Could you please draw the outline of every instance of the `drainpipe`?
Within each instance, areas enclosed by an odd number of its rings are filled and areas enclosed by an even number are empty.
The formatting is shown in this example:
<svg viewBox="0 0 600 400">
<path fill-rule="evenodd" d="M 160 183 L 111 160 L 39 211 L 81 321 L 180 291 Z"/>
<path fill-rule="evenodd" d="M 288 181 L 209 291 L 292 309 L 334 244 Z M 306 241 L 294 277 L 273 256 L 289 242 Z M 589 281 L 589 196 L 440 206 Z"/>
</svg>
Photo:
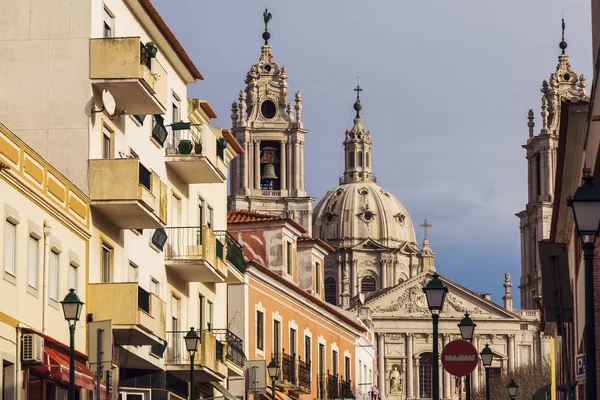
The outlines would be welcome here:
<svg viewBox="0 0 600 400">
<path fill-rule="evenodd" d="M 43 268 L 43 281 L 42 304 L 42 333 L 47 334 L 47 310 L 48 306 L 47 283 L 48 285 L 47 267 L 49 259 L 48 247 L 49 245 L 49 238 L 51 234 L 52 229 L 48 222 L 44 220 L 44 226 L 43 230 L 44 238 Z"/>
<path fill-rule="evenodd" d="M 16 327 L 16 367 L 15 386 L 16 400 L 21 400 L 21 391 L 23 386 L 21 380 L 21 329 L 25 326 L 21 323 L 18 323 Z"/>
</svg>

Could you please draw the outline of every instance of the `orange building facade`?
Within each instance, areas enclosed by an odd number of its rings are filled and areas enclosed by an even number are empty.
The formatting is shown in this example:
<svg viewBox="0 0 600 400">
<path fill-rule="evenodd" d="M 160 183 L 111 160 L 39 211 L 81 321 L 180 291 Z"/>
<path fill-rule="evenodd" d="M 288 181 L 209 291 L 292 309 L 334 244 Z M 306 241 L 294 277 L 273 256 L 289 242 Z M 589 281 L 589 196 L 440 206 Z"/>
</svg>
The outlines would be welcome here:
<svg viewBox="0 0 600 400">
<path fill-rule="evenodd" d="M 280 378 L 276 381 L 277 396 L 281 398 L 318 399 L 344 398 L 355 392 L 356 346 L 366 329 L 353 314 L 325 303 L 323 288 L 323 268 L 325 256 L 334 250 L 326 242 L 303 236 L 306 232 L 304 228 L 291 219 L 245 211 L 236 211 L 228 213 L 228 231 L 243 245 L 245 258 L 249 259 L 245 283 L 230 287 L 229 315 L 244 315 L 246 354 L 248 360 L 264 360 L 267 364 L 274 358 L 280 367 Z M 272 384 L 267 376 L 267 384 Z"/>
</svg>

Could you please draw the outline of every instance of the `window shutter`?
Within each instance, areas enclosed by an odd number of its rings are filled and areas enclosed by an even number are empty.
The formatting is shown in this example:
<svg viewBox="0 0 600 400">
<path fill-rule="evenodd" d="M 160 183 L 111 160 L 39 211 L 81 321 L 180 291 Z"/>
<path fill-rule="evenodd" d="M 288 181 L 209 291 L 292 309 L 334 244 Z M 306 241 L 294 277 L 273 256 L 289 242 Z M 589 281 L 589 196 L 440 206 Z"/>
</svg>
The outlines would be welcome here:
<svg viewBox="0 0 600 400">
<path fill-rule="evenodd" d="M 5 221 L 4 238 L 4 270 L 10 274 L 15 275 L 15 246 L 16 226 L 9 221 Z"/>
<path fill-rule="evenodd" d="M 165 230 L 162 228 L 155 230 L 152 237 L 152 244 L 162 251 L 168 237 Z"/>
<path fill-rule="evenodd" d="M 32 237 L 28 237 L 28 282 L 29 286 L 37 289 L 37 274 L 38 252 L 38 240 Z"/>
<path fill-rule="evenodd" d="M 72 289 L 77 289 L 77 267 L 73 266 L 74 265 L 69 265 L 69 274 L 68 278 L 69 282 L 69 289 L 74 288 Z"/>
<path fill-rule="evenodd" d="M 59 255 L 54 252 L 50 252 L 49 265 L 49 295 L 50 299 L 57 301 L 58 299 L 58 259 Z"/>
</svg>

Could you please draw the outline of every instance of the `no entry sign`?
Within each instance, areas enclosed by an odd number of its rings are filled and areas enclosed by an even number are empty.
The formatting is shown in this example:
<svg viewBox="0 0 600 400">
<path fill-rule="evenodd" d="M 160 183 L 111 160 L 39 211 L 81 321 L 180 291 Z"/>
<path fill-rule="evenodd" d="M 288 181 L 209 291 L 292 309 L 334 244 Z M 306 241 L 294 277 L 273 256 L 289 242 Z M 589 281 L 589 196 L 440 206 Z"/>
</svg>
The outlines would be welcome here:
<svg viewBox="0 0 600 400">
<path fill-rule="evenodd" d="M 476 366 L 478 361 L 478 354 L 477 350 L 470 342 L 463 340 L 454 340 L 449 343 L 443 348 L 442 355 L 442 364 L 445 370 L 452 375 L 457 376 L 464 376 L 470 374 Z"/>
</svg>

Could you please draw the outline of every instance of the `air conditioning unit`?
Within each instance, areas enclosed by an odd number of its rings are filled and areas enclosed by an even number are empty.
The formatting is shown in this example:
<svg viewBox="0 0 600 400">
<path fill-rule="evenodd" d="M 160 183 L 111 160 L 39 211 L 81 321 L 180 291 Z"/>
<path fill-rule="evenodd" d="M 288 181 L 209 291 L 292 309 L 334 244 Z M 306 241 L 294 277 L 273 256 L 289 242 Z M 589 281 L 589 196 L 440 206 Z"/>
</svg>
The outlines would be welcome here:
<svg viewBox="0 0 600 400">
<path fill-rule="evenodd" d="M 36 334 L 23 334 L 22 341 L 22 361 L 25 363 L 42 363 L 43 359 L 44 339 L 40 336 Z"/>
</svg>

